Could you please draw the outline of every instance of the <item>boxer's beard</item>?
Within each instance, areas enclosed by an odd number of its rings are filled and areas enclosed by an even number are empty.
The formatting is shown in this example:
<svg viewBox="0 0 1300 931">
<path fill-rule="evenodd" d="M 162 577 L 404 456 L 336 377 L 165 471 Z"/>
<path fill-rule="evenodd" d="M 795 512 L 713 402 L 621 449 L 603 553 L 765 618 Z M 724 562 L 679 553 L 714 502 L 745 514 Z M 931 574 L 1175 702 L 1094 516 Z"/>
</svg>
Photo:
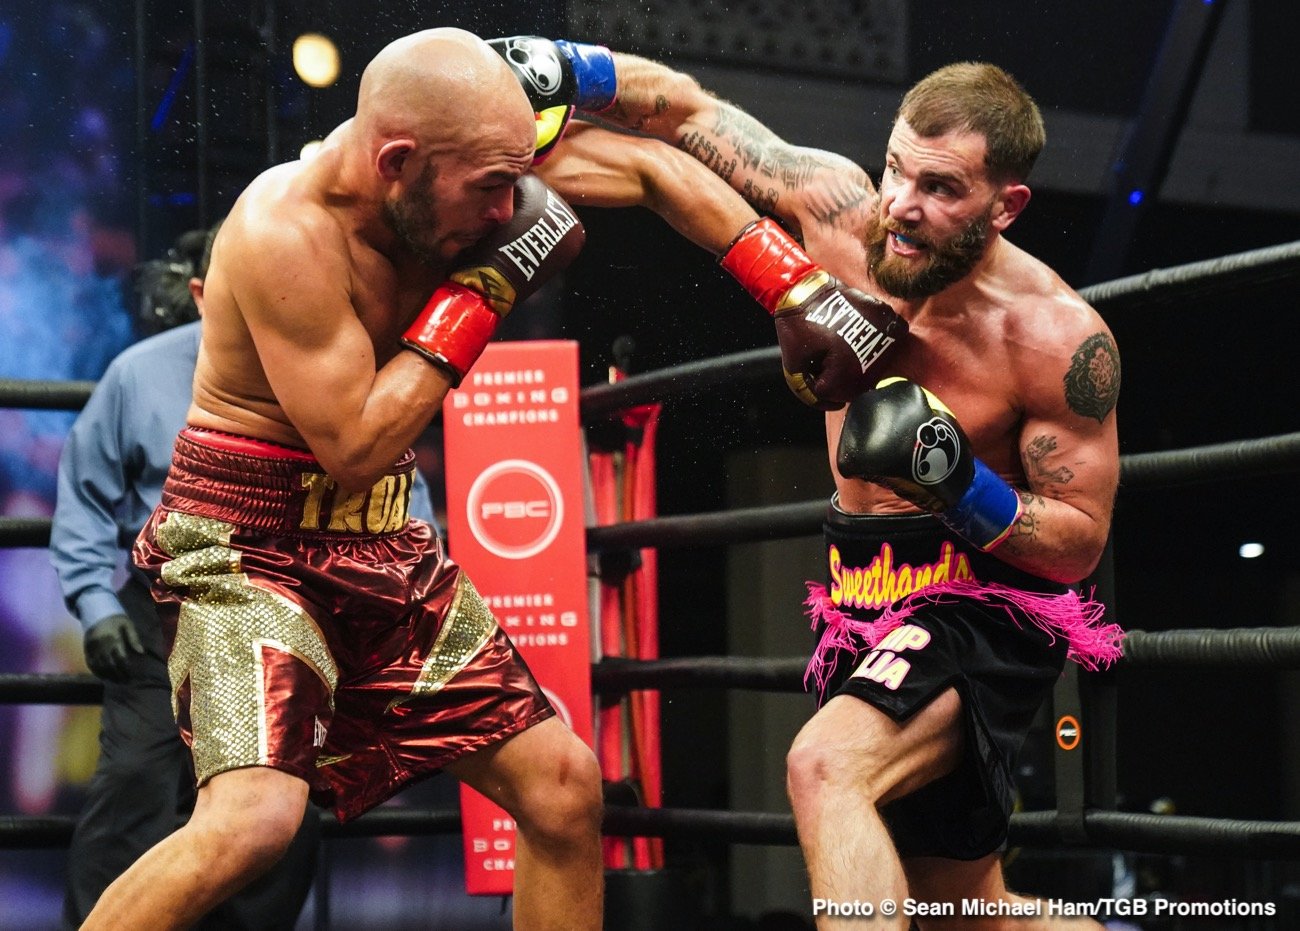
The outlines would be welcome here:
<svg viewBox="0 0 1300 931">
<path fill-rule="evenodd" d="M 888 232 L 887 221 L 877 216 L 868 232 L 866 241 L 868 264 L 875 281 L 890 295 L 905 300 L 915 300 L 935 295 L 966 276 L 984 254 L 988 239 L 992 208 L 991 204 L 986 211 L 949 239 L 940 243 L 919 239 L 927 248 L 924 263 L 919 269 L 910 268 L 910 263 L 887 254 Z M 907 227 L 899 225 L 894 231 L 913 239 L 918 239 Z"/>
<path fill-rule="evenodd" d="M 437 237 L 436 202 L 431 188 L 437 171 L 431 164 L 426 164 L 420 174 L 404 195 L 384 202 L 383 216 L 386 222 L 402 244 L 426 265 L 436 265 L 445 259 L 440 254 L 441 237 Z"/>
</svg>

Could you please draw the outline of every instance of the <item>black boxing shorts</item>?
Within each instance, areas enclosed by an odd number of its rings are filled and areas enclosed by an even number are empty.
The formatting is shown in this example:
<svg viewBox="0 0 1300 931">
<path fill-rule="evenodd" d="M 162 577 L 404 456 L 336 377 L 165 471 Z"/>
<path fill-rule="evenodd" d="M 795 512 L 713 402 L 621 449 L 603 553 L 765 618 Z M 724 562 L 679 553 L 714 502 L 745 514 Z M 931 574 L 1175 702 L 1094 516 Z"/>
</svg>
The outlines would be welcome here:
<svg viewBox="0 0 1300 931">
<path fill-rule="evenodd" d="M 1024 573 L 956 536 L 931 515 L 849 515 L 831 504 L 825 524 L 828 578 L 825 586 L 811 585 L 807 604 L 821 639 L 808 670 L 823 702 L 833 695 L 849 695 L 869 703 L 901 724 L 951 687 L 961 695 L 966 752 L 956 770 L 881 808 L 900 855 L 977 859 L 1004 846 L 1014 799 L 1013 764 L 1037 711 L 1070 658 L 1094 668 L 1119 657 L 1120 629 L 1102 623 L 1102 607 L 1055 583 Z"/>
<path fill-rule="evenodd" d="M 149 575 L 170 647 L 169 672 L 178 724 L 192 751 L 199 785 L 219 773 L 246 766 L 268 766 L 305 779 L 317 804 L 333 808 L 341 821 L 353 818 L 388 798 L 404 785 L 540 722 L 555 712 L 471 581 L 447 557 L 428 524 L 407 517 L 415 458 L 409 451 L 371 489 L 344 495 L 308 452 L 219 433 L 189 429 L 179 435 L 161 503 L 135 543 L 133 562 Z"/>
</svg>

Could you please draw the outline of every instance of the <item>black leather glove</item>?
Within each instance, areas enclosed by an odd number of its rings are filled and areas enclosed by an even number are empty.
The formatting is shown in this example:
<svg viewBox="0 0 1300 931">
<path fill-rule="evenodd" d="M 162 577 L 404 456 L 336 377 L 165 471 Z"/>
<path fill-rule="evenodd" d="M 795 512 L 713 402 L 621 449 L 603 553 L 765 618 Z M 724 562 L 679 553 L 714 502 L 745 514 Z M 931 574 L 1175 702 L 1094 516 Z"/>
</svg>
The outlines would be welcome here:
<svg viewBox="0 0 1300 931">
<path fill-rule="evenodd" d="M 109 615 L 95 624 L 86 633 L 84 639 L 84 652 L 87 665 L 96 676 L 112 682 L 125 682 L 129 676 L 129 652 L 141 654 L 145 651 L 133 624 L 125 614 Z"/>
</svg>

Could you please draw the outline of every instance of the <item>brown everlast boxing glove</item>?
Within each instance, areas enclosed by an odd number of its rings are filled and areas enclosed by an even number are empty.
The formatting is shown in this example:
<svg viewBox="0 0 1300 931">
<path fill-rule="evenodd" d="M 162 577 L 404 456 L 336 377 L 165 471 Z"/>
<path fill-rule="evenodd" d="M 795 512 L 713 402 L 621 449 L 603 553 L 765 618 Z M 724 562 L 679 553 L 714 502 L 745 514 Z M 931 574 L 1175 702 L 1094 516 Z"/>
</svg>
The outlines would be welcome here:
<svg viewBox="0 0 1300 931">
<path fill-rule="evenodd" d="M 745 227 L 723 256 L 720 262 L 774 318 L 786 381 L 793 392 L 805 403 L 822 410 L 835 410 L 872 387 L 879 378 L 877 363 L 908 330 L 908 324 L 889 305 L 838 281 L 808 257 L 796 242 L 775 222 L 765 217 Z"/>
<path fill-rule="evenodd" d="M 402 344 L 449 372 L 455 388 L 491 339 L 499 321 L 574 259 L 585 242 L 585 229 L 567 203 L 540 179 L 528 173 L 515 182 L 513 218 L 466 251 L 446 282 L 438 288 L 401 338 Z"/>
</svg>

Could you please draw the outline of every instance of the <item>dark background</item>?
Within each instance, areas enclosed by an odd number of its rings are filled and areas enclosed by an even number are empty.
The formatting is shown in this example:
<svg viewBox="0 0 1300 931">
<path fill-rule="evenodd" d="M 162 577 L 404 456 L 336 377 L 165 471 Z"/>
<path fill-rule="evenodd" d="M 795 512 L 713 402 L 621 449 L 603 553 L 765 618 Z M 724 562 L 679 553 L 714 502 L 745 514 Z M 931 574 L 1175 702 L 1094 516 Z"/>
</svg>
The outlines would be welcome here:
<svg viewBox="0 0 1300 931">
<path fill-rule="evenodd" d="M 1049 128 L 1048 155 L 1070 164 L 1078 121 L 1120 129 L 1105 166 L 1084 182 L 1030 179 L 1034 200 L 1007 235 L 1082 289 L 1099 254 L 1110 256 L 1115 277 L 1300 240 L 1296 155 L 1300 150 L 1294 34 L 1288 2 L 1225 2 L 1219 30 L 1236 30 L 1240 41 L 1190 88 L 1208 98 L 1228 75 L 1246 92 L 1225 126 L 1212 122 L 1223 106 L 1175 120 L 1177 145 L 1223 164 L 1252 196 L 1163 196 L 1153 185 L 1127 236 L 1098 237 L 1115 198 L 1113 173 L 1126 141 L 1174 108 L 1142 107 L 1172 21 L 1200 3 L 1125 0 L 883 3 L 906 27 L 902 53 L 888 79 L 835 75 L 813 67 L 820 37 L 809 28 L 807 53 L 753 63 L 700 54 L 698 35 L 651 47 L 626 38 L 645 35 L 613 3 L 481 3 L 222 2 L 202 5 L 207 61 L 194 59 L 195 10 L 191 4 L 144 3 L 143 30 L 137 31 L 130 4 L 102 2 L 60 5 L 111 21 L 101 79 L 145 53 L 137 97 L 111 115 L 127 163 L 119 196 L 104 199 L 100 217 L 136 233 L 140 255 L 153 255 L 178 232 L 220 216 L 253 173 L 321 137 L 350 113 L 361 67 L 385 42 L 418 28 L 455 24 L 488 35 L 533 32 L 599 41 L 663 56 L 680 69 L 730 72 L 740 87 L 751 70 L 825 103 L 839 88 L 868 88 L 883 105 L 866 112 L 846 107 L 825 124 L 781 122 L 790 141 L 833 149 L 868 123 L 881 136 L 905 87 L 937 66 L 959 59 L 993 60 L 1012 71 L 1041 104 Z M 1130 454 L 1273 435 L 1297 430 L 1295 284 L 1282 282 L 1106 316 L 1124 356 L 1124 378 L 1119 407 L 1121 451 Z M 1122 624 L 1139 629 L 1292 625 L 1295 614 L 1295 480 L 1285 476 L 1120 492 L 1115 523 L 1116 610 Z M 1274 672 L 1120 671 L 1119 754 L 1120 804 L 1137 811 L 1168 795 L 1183 814 L 1276 819 L 1300 818 L 1289 681 Z M 635 342 L 634 368 L 644 370 L 772 344 L 769 323 L 711 259 L 645 211 L 586 211 L 588 245 L 567 276 L 551 333 L 582 342 L 584 384 L 603 380 L 613 339 L 629 334 Z M 821 444 L 821 422 L 774 382 L 667 403 L 658 453 L 662 513 L 691 513 L 726 508 L 723 457 L 736 448 Z M 722 550 L 662 553 L 661 620 L 663 655 L 722 654 L 726 649 Z M 664 708 L 667 805 L 726 807 L 725 712 L 722 702 L 687 694 Z M 294 79 L 286 54 L 293 37 L 306 29 L 329 33 L 340 46 L 344 73 L 333 88 L 312 91 Z M 798 29 L 803 13 L 798 3 L 695 3 L 700 24 L 777 18 Z M 878 177 L 883 147 L 844 151 Z M 569 30 L 607 9 L 608 34 Z M 765 118 L 772 101 L 731 92 L 736 102 Z M 1244 562 L 1236 549 L 1246 539 L 1265 543 L 1264 557 Z M 19 37 L 38 13 L 5 13 Z M 1265 150 L 1282 154 L 1253 163 L 1228 155 Z M 9 137 L 39 152 L 40 137 Z"/>
</svg>

